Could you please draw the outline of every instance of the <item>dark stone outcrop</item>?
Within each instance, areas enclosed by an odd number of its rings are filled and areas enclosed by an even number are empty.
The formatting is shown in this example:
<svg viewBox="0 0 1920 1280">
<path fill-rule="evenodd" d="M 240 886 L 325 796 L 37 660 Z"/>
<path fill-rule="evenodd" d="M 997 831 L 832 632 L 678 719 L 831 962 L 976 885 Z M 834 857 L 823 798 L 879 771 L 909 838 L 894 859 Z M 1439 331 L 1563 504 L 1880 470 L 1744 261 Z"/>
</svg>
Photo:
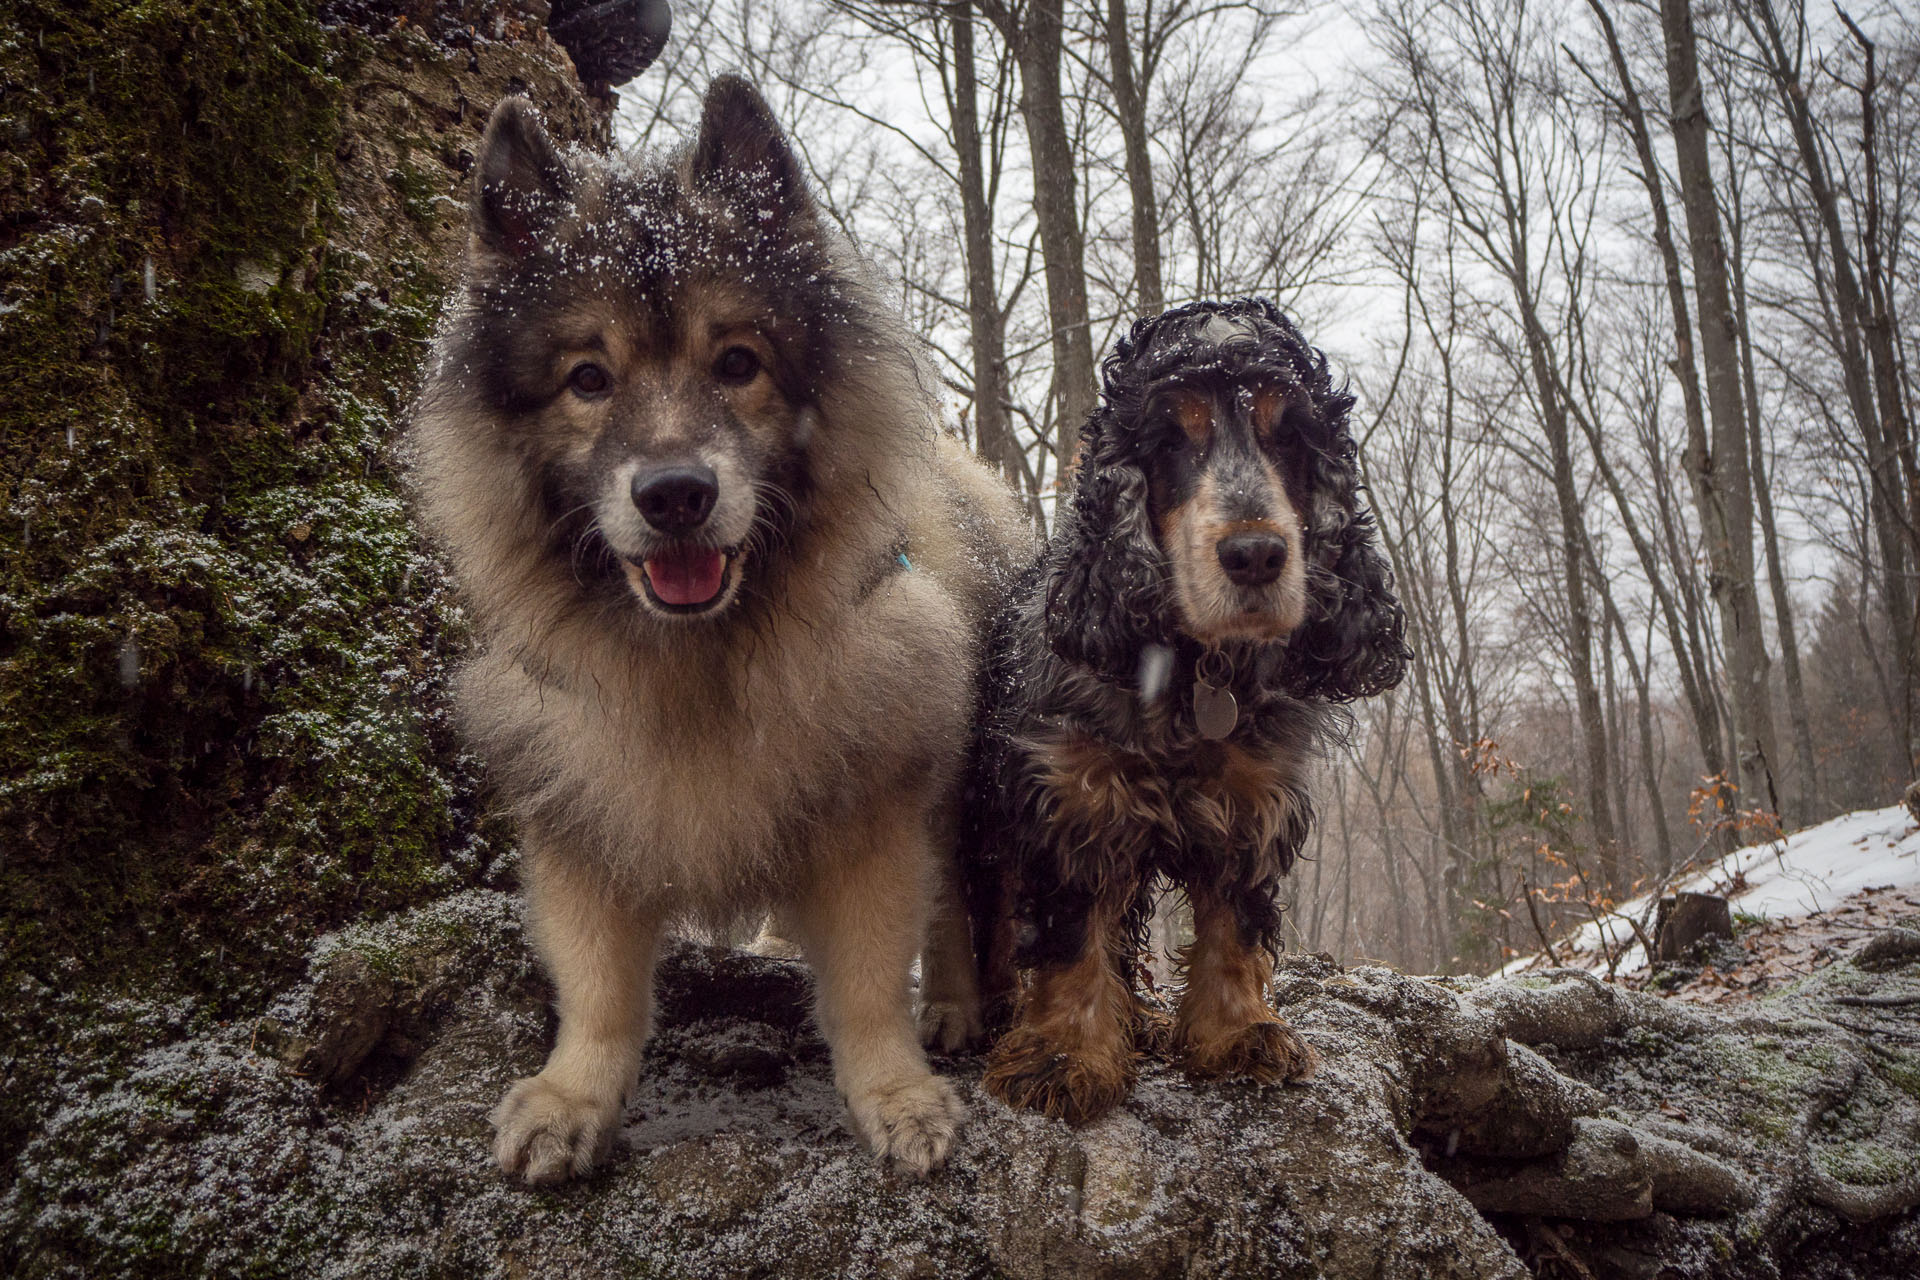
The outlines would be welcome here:
<svg viewBox="0 0 1920 1280">
<path fill-rule="evenodd" d="M 474 889 L 409 913 L 328 936 L 312 952 L 309 977 L 251 1022 L 176 1032 L 107 1087 L 80 1086 L 27 1146 L 0 1213 L 9 1274 L 315 1274 L 328 1266 L 390 1275 L 943 1276 L 1518 1277 L 1538 1273 L 1676 1277 L 1900 1274 L 1920 1261 L 1920 1057 L 1900 1045 L 1914 1033 L 1920 965 L 1874 974 L 1847 963 L 1734 1015 L 1678 1007 L 1567 972 L 1518 982 L 1434 981 L 1303 957 L 1283 962 L 1277 989 L 1288 1017 L 1326 1060 L 1304 1086 L 1201 1085 L 1154 1061 L 1121 1111 L 1083 1130 L 1004 1108 L 981 1092 L 977 1058 L 947 1062 L 972 1111 L 948 1168 L 922 1184 L 883 1173 L 847 1133 L 800 964 L 681 943 L 661 966 L 662 1021 L 610 1162 L 585 1184 L 539 1193 L 508 1183 L 491 1164 L 487 1113 L 509 1080 L 541 1062 L 553 1027 L 510 895 Z"/>
<path fill-rule="evenodd" d="M 398 911 L 470 885 L 510 882 L 510 849 L 481 804 L 478 771 L 457 745 L 442 688 L 466 629 L 452 583 L 417 541 L 395 450 L 401 419 L 466 235 L 464 197 L 472 150 L 494 100 L 515 89 L 532 94 L 563 141 L 604 144 L 609 118 L 522 0 L 150 0 L 11 0 L 0 8 L 0 809 L 0 1187 L 25 1139 L 61 1105 L 73 1080 L 109 1080 L 177 1028 L 248 1015 L 297 978 L 314 937 L 355 918 Z M 349 1073 L 363 1046 L 338 1033 L 314 1068 Z"/>
</svg>

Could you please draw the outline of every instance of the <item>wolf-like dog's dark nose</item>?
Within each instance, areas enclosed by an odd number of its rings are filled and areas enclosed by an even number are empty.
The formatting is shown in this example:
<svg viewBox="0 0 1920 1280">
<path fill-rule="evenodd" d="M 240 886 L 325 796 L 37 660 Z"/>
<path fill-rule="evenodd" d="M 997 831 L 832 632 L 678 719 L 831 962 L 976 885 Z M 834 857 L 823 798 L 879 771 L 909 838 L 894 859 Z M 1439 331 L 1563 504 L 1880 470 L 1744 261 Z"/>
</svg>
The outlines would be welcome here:
<svg viewBox="0 0 1920 1280">
<path fill-rule="evenodd" d="M 717 477 L 711 468 L 703 464 L 683 464 L 660 467 L 636 473 L 631 483 L 631 499 L 647 522 L 662 533 L 684 534 L 703 524 L 715 505 L 718 492 Z"/>
<path fill-rule="evenodd" d="M 1279 535 L 1266 532 L 1246 532 L 1227 537 L 1217 543 L 1216 552 L 1220 563 L 1228 578 L 1237 585 L 1248 587 L 1264 586 L 1278 578 L 1285 564 L 1288 548 L 1287 540 Z"/>
</svg>

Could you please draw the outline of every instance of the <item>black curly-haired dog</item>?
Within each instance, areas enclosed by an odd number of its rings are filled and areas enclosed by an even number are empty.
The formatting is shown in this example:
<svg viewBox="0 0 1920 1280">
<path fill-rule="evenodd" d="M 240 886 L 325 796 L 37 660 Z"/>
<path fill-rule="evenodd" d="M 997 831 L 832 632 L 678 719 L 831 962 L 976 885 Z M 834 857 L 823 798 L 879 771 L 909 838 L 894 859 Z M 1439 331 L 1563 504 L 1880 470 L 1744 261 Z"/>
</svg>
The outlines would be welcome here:
<svg viewBox="0 0 1920 1280">
<path fill-rule="evenodd" d="M 1385 691 L 1400 681 L 1407 659 L 1403 616 L 1360 493 L 1347 392 L 1331 383 L 1325 359 L 1269 301 L 1191 303 L 1137 323 L 1103 365 L 1104 397 L 1085 429 L 1078 481 L 1039 563 L 1019 582 L 990 639 L 964 849 L 986 996 L 1005 1009 L 1016 997 L 1015 965 L 1036 971 L 1019 1001 L 1018 1022 L 993 1048 L 985 1083 L 1000 1099 L 1078 1122 L 1099 1116 L 1127 1095 L 1143 1016 L 1133 984 L 1157 875 L 1186 890 L 1196 925 L 1170 1047 L 1192 1074 L 1278 1081 L 1305 1077 L 1318 1059 L 1267 1003 L 1280 916 L 1275 894 L 1313 822 L 1303 773 L 1334 716 L 1332 704 Z"/>
</svg>

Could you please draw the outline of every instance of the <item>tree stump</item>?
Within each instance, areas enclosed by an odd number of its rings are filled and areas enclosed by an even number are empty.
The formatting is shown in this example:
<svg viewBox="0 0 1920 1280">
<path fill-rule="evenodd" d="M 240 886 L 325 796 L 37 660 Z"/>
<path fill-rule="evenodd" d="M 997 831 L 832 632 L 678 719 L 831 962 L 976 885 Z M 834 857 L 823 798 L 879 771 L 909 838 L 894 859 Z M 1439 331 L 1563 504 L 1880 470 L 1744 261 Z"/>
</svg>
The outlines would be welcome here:
<svg viewBox="0 0 1920 1280">
<path fill-rule="evenodd" d="M 1655 959 L 1664 963 L 1682 960 L 1696 943 L 1712 938 L 1733 938 L 1733 932 L 1730 907 L 1726 899 L 1717 895 L 1696 893 L 1680 893 L 1660 900 L 1657 912 L 1655 938 Z"/>
</svg>

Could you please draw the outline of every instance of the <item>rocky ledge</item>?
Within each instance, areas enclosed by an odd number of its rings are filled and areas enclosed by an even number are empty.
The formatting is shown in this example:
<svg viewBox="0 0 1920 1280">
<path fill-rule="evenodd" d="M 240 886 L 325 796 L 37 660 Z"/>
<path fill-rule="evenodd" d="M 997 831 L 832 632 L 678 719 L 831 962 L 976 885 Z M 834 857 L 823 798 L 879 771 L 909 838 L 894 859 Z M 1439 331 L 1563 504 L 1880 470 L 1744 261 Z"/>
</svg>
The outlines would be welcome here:
<svg viewBox="0 0 1920 1280">
<path fill-rule="evenodd" d="M 881 1172 L 845 1131 L 801 965 L 684 944 L 662 965 L 662 1022 L 610 1164 L 586 1184 L 537 1193 L 508 1184 L 490 1163 L 487 1113 L 510 1079 L 538 1068 L 553 1031 L 512 897 L 477 889 L 319 942 L 306 980 L 255 1021 L 180 1030 L 115 1079 L 69 1079 L 60 1108 L 21 1153 L 0 1217 L 8 1273 L 458 1276 L 1130 1276 L 1519 1277 L 1863 1276 L 1913 1274 L 1920 1265 L 1920 965 L 1898 929 L 1867 941 L 1859 955 L 1729 1015 L 1614 988 L 1573 970 L 1510 982 L 1429 980 L 1298 956 L 1281 964 L 1275 999 L 1327 1062 L 1303 1087 L 1196 1084 L 1152 1061 L 1125 1109 L 1083 1130 L 1006 1109 L 980 1091 L 978 1058 L 948 1061 L 972 1114 L 947 1170 L 922 1183 Z"/>
</svg>

